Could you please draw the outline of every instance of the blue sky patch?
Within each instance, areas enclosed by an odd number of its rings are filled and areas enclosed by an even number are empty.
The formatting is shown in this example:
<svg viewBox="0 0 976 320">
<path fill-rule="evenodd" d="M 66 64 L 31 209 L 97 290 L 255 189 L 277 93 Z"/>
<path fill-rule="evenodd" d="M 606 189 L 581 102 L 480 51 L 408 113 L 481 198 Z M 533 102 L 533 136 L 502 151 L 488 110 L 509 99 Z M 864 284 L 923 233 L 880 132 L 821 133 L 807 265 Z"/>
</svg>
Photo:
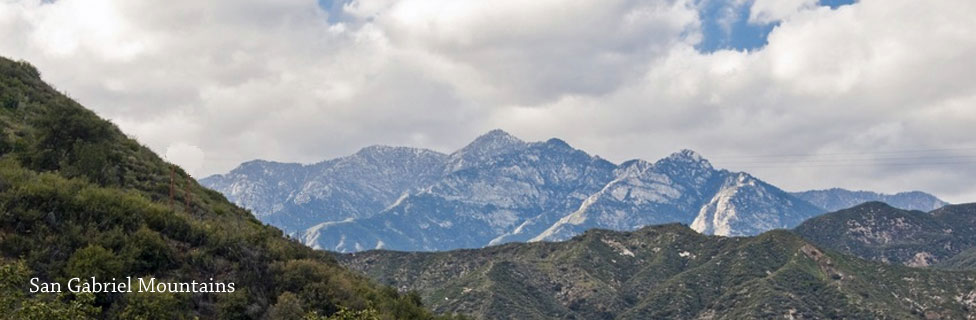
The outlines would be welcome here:
<svg viewBox="0 0 976 320">
<path fill-rule="evenodd" d="M 767 42 L 767 35 L 774 28 L 775 24 L 758 25 L 749 23 L 748 19 L 752 2 L 738 5 L 724 1 L 710 1 L 706 0 L 699 14 L 702 21 L 703 40 L 696 48 L 703 52 L 712 52 L 725 49 L 744 50 L 750 50 L 763 47 Z"/>
<path fill-rule="evenodd" d="M 725 49 L 742 50 L 754 50 L 759 49 L 766 45 L 768 35 L 779 23 L 759 24 L 749 23 L 750 9 L 752 5 L 752 0 L 737 5 L 731 1 L 722 1 L 702 0 L 700 15 L 702 22 L 703 40 L 695 47 L 702 52 L 712 52 Z M 845 5 L 853 4 L 856 0 L 820 0 L 819 5 L 828 6 L 833 9 Z"/>
<path fill-rule="evenodd" d="M 753 24 L 748 21 L 752 0 L 737 4 L 732 0 L 699 0 L 701 8 L 699 14 L 702 24 L 703 40 L 695 47 L 702 52 L 711 52 L 728 49 L 737 50 L 755 50 L 764 47 L 767 43 L 768 34 L 777 26 L 778 22 L 766 24 Z M 346 22 L 342 10 L 343 6 L 352 0 L 317 0 L 319 5 L 329 13 L 329 23 Z M 819 0 L 819 4 L 835 9 L 841 6 L 853 4 L 857 0 Z"/>
<path fill-rule="evenodd" d="M 820 0 L 819 3 L 822 6 L 828 6 L 832 9 L 835 9 L 841 6 L 853 4 L 856 1 L 852 0 Z"/>
<path fill-rule="evenodd" d="M 343 12 L 342 10 L 344 5 L 351 0 L 317 0 L 319 7 L 323 8 L 329 15 L 328 19 L 330 23 L 336 23 L 344 21 Z"/>
</svg>

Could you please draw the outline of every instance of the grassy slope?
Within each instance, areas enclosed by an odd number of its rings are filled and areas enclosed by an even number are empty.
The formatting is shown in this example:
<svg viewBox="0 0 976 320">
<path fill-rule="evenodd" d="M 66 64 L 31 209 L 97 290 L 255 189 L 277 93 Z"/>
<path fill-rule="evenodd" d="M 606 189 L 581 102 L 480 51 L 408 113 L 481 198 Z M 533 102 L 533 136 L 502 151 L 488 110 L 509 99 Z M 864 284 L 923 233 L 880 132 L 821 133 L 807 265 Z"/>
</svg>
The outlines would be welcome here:
<svg viewBox="0 0 976 320">
<path fill-rule="evenodd" d="M 909 319 L 929 316 L 956 319 L 974 318 L 969 311 L 972 305 L 955 298 L 976 295 L 973 285 L 974 272 L 947 272 L 881 264 L 821 250 L 787 231 L 774 231 L 752 238 L 727 238 L 703 236 L 681 225 L 665 225 L 628 232 L 593 230 L 566 242 L 511 244 L 475 250 L 461 250 L 438 253 L 414 253 L 372 251 L 341 256 L 339 261 L 353 268 L 362 270 L 381 282 L 419 291 L 435 310 L 467 313 L 479 318 L 497 319 L 516 318 L 638 319 L 661 318 L 749 319 L 794 316 L 798 318 L 876 318 Z"/>
<path fill-rule="evenodd" d="M 380 286 L 338 265 L 328 253 L 317 252 L 285 238 L 279 230 L 259 223 L 250 213 L 230 203 L 218 193 L 202 187 L 176 167 L 177 190 L 174 209 L 169 206 L 170 165 L 107 122 L 44 83 L 35 69 L 26 63 L 0 58 L 0 298 L 0 317 L 20 318 L 30 314 L 43 318 L 74 318 L 88 315 L 100 318 L 189 318 L 254 319 L 264 317 L 271 306 L 287 291 L 300 302 L 288 308 L 327 316 L 341 309 L 376 309 L 380 318 L 431 318 L 431 314 L 420 307 L 416 296 L 399 294 L 391 288 Z M 150 276 L 169 281 L 205 281 L 209 278 L 236 283 L 237 292 L 229 294 L 117 294 L 79 295 L 25 294 L 27 277 L 39 277 L 44 281 L 64 281 L 71 277 L 93 275 L 103 277 Z"/>
</svg>

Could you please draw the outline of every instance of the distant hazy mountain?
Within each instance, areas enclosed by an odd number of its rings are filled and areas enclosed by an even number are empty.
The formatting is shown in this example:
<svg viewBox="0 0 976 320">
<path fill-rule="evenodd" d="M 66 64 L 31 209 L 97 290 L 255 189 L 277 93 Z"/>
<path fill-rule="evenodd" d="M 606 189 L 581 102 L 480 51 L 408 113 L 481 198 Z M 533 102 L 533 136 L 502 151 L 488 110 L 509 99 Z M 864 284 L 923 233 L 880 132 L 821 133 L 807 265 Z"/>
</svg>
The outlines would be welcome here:
<svg viewBox="0 0 976 320">
<path fill-rule="evenodd" d="M 909 210 L 915 210 L 928 211 L 940 208 L 948 204 L 934 196 L 920 191 L 904 192 L 891 195 L 878 193 L 867 191 L 853 191 L 837 188 L 823 190 L 815 190 L 790 193 L 793 195 L 828 211 L 834 211 L 842 209 L 849 208 L 862 203 L 876 201 L 883 202 L 894 207 Z"/>
<path fill-rule="evenodd" d="M 801 236 L 823 247 L 855 255 L 862 258 L 912 266 L 926 266 L 935 264 L 946 260 L 976 246 L 976 204 L 950 205 L 929 212 L 901 210 L 880 202 L 870 202 L 851 208 L 815 217 L 799 225 L 794 231 Z"/>
<path fill-rule="evenodd" d="M 300 237 L 305 243 L 319 248 L 343 252 L 350 252 L 378 248 L 413 251 L 425 251 L 473 248 L 516 241 L 555 241 L 567 239 L 591 228 L 631 230 L 647 225 L 677 222 L 687 224 L 704 233 L 726 235 L 750 235 L 776 228 L 789 228 L 812 216 L 825 211 L 746 174 L 714 169 L 707 160 L 692 151 L 684 150 L 652 164 L 639 160 L 629 161 L 619 166 L 571 147 L 560 139 L 527 143 L 497 129 L 484 135 L 448 157 L 442 175 L 428 186 L 401 198 L 384 210 L 370 217 L 338 222 L 325 222 L 309 228 Z"/>
<path fill-rule="evenodd" d="M 826 210 L 745 173 L 717 169 L 694 151 L 683 150 L 653 163 L 641 160 L 631 160 L 618 165 L 574 148 L 558 138 L 542 142 L 525 142 L 501 130 L 493 130 L 479 137 L 463 148 L 448 155 L 421 149 L 382 147 L 370 147 L 350 156 L 310 165 L 272 163 L 261 161 L 248 162 L 227 174 L 208 177 L 201 182 L 223 193 L 231 200 L 254 211 L 260 219 L 284 229 L 311 246 L 343 252 L 380 248 L 403 250 L 441 250 L 478 247 L 509 242 L 564 240 L 592 228 L 631 230 L 648 225 L 679 222 L 703 233 L 729 236 L 752 235 L 776 228 L 790 228 Z"/>
<path fill-rule="evenodd" d="M 418 192 L 405 196 L 380 213 L 368 218 L 336 223 L 324 223 L 310 228 L 303 237 L 306 243 L 327 249 L 341 251 L 356 251 L 380 247 L 404 250 L 443 250 L 457 248 L 481 247 L 507 236 L 516 240 L 527 240 L 567 213 L 575 210 L 588 195 L 596 192 L 612 178 L 614 164 L 572 148 L 556 138 L 545 142 L 525 143 L 501 131 L 493 131 L 477 139 L 469 145 L 449 156 L 443 176 Z"/>
<path fill-rule="evenodd" d="M 400 147 L 372 146 L 363 149 L 353 155 L 309 165 L 270 162 L 258 160 L 247 162 L 225 175 L 215 175 L 202 179 L 201 183 L 224 194 L 230 200 L 253 211 L 258 218 L 289 233 L 295 233 L 322 222 L 368 217 L 383 210 L 401 196 L 429 183 L 433 178 L 438 176 L 447 155 L 428 150 Z"/>
<path fill-rule="evenodd" d="M 976 273 L 913 268 L 867 261 L 821 249 L 785 230 L 771 231 L 755 237 L 715 237 L 702 235 L 682 225 L 671 224 L 644 228 L 631 232 L 591 230 L 566 242 L 516 243 L 479 249 L 442 252 L 397 252 L 380 250 L 338 255 L 338 261 L 351 268 L 359 270 L 378 281 L 401 289 L 418 291 L 426 304 L 438 312 L 461 313 L 480 319 L 919 319 L 966 319 L 975 307 L 972 280 Z"/>
<path fill-rule="evenodd" d="M 714 169 L 708 161 L 692 151 L 684 150 L 652 164 L 637 160 L 624 163 L 615 172 L 613 180 L 605 185 L 600 191 L 589 196 L 576 211 L 562 218 L 532 240 L 564 240 L 591 228 L 603 228 L 617 230 L 632 230 L 641 226 L 677 222 L 689 224 L 696 230 L 707 234 L 728 235 L 752 235 L 776 228 L 787 228 L 824 211 L 747 174 Z"/>
</svg>

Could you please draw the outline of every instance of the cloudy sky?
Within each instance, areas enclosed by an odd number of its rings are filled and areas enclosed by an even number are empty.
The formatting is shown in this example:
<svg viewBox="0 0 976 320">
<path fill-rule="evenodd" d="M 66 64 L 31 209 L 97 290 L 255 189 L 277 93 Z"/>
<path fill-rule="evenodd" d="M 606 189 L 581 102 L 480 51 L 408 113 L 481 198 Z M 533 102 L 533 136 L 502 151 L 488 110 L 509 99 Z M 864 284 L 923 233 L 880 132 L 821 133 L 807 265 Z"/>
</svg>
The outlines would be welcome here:
<svg viewBox="0 0 976 320">
<path fill-rule="evenodd" d="M 976 0 L 869 0 L 857 1 L 777 0 L 600 0 L 470 1 L 448 0 L 222 0 L 214 1 L 68 0 L 0 1 L 0 55 L 33 62 L 47 81 L 121 127 L 126 132 L 199 177 L 228 171 L 240 163 L 254 158 L 308 163 L 348 154 L 371 144 L 419 146 L 449 153 L 490 129 L 501 128 L 528 141 L 560 137 L 574 146 L 616 162 L 634 158 L 655 160 L 681 148 L 695 149 L 720 167 L 747 171 L 790 191 L 834 186 L 890 192 L 920 189 L 954 202 L 976 202 Z"/>
</svg>

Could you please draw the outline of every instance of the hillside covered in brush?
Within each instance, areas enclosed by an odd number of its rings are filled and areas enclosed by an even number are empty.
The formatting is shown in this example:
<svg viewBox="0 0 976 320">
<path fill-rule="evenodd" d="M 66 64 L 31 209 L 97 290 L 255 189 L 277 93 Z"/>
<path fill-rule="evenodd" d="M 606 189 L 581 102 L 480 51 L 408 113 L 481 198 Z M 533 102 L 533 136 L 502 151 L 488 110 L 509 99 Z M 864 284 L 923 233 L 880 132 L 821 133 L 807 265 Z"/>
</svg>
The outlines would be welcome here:
<svg viewBox="0 0 976 320">
<path fill-rule="evenodd" d="M 944 269 L 957 270 L 972 270 L 976 269 L 976 248 L 971 248 L 939 263 L 935 267 Z"/>
<path fill-rule="evenodd" d="M 126 136 L 115 126 L 43 83 L 36 69 L 26 63 L 0 58 L 0 318 L 25 319 L 82 319 L 86 318 L 153 319 L 191 319 L 195 317 L 221 319 L 285 319 L 299 316 L 324 317 L 339 313 L 387 319 L 426 319 L 434 317 L 420 306 L 418 297 L 375 284 L 340 266 L 328 253 L 318 252 L 283 237 L 281 232 L 258 221 L 250 213 L 228 202 L 222 195 L 200 186 L 180 168 L 175 168 L 175 205 L 169 205 L 171 166 L 148 149 Z M 236 283 L 235 293 L 29 294 L 28 278 L 37 277 L 45 282 L 64 282 L 71 277 L 93 277 L 106 280 L 112 277 L 153 277 L 165 282 L 216 281 Z"/>
<path fill-rule="evenodd" d="M 788 231 L 772 231 L 753 237 L 722 237 L 702 235 L 683 225 L 671 224 L 624 232 L 594 229 L 564 242 L 515 243 L 485 248 L 432 253 L 376 250 L 342 255 L 340 261 L 351 268 L 361 270 L 378 281 L 405 290 L 417 290 L 436 311 L 465 313 L 483 319 L 774 319 L 976 319 L 976 273 L 914 268 L 869 261 L 821 249 Z"/>
<path fill-rule="evenodd" d="M 872 202 L 812 218 L 796 227 L 794 231 L 801 236 L 820 246 L 868 259 L 897 264 L 903 264 L 913 266 L 927 266 L 937 264 L 976 246 L 976 204 L 948 205 L 930 212 L 902 210 L 880 202 Z"/>
</svg>

